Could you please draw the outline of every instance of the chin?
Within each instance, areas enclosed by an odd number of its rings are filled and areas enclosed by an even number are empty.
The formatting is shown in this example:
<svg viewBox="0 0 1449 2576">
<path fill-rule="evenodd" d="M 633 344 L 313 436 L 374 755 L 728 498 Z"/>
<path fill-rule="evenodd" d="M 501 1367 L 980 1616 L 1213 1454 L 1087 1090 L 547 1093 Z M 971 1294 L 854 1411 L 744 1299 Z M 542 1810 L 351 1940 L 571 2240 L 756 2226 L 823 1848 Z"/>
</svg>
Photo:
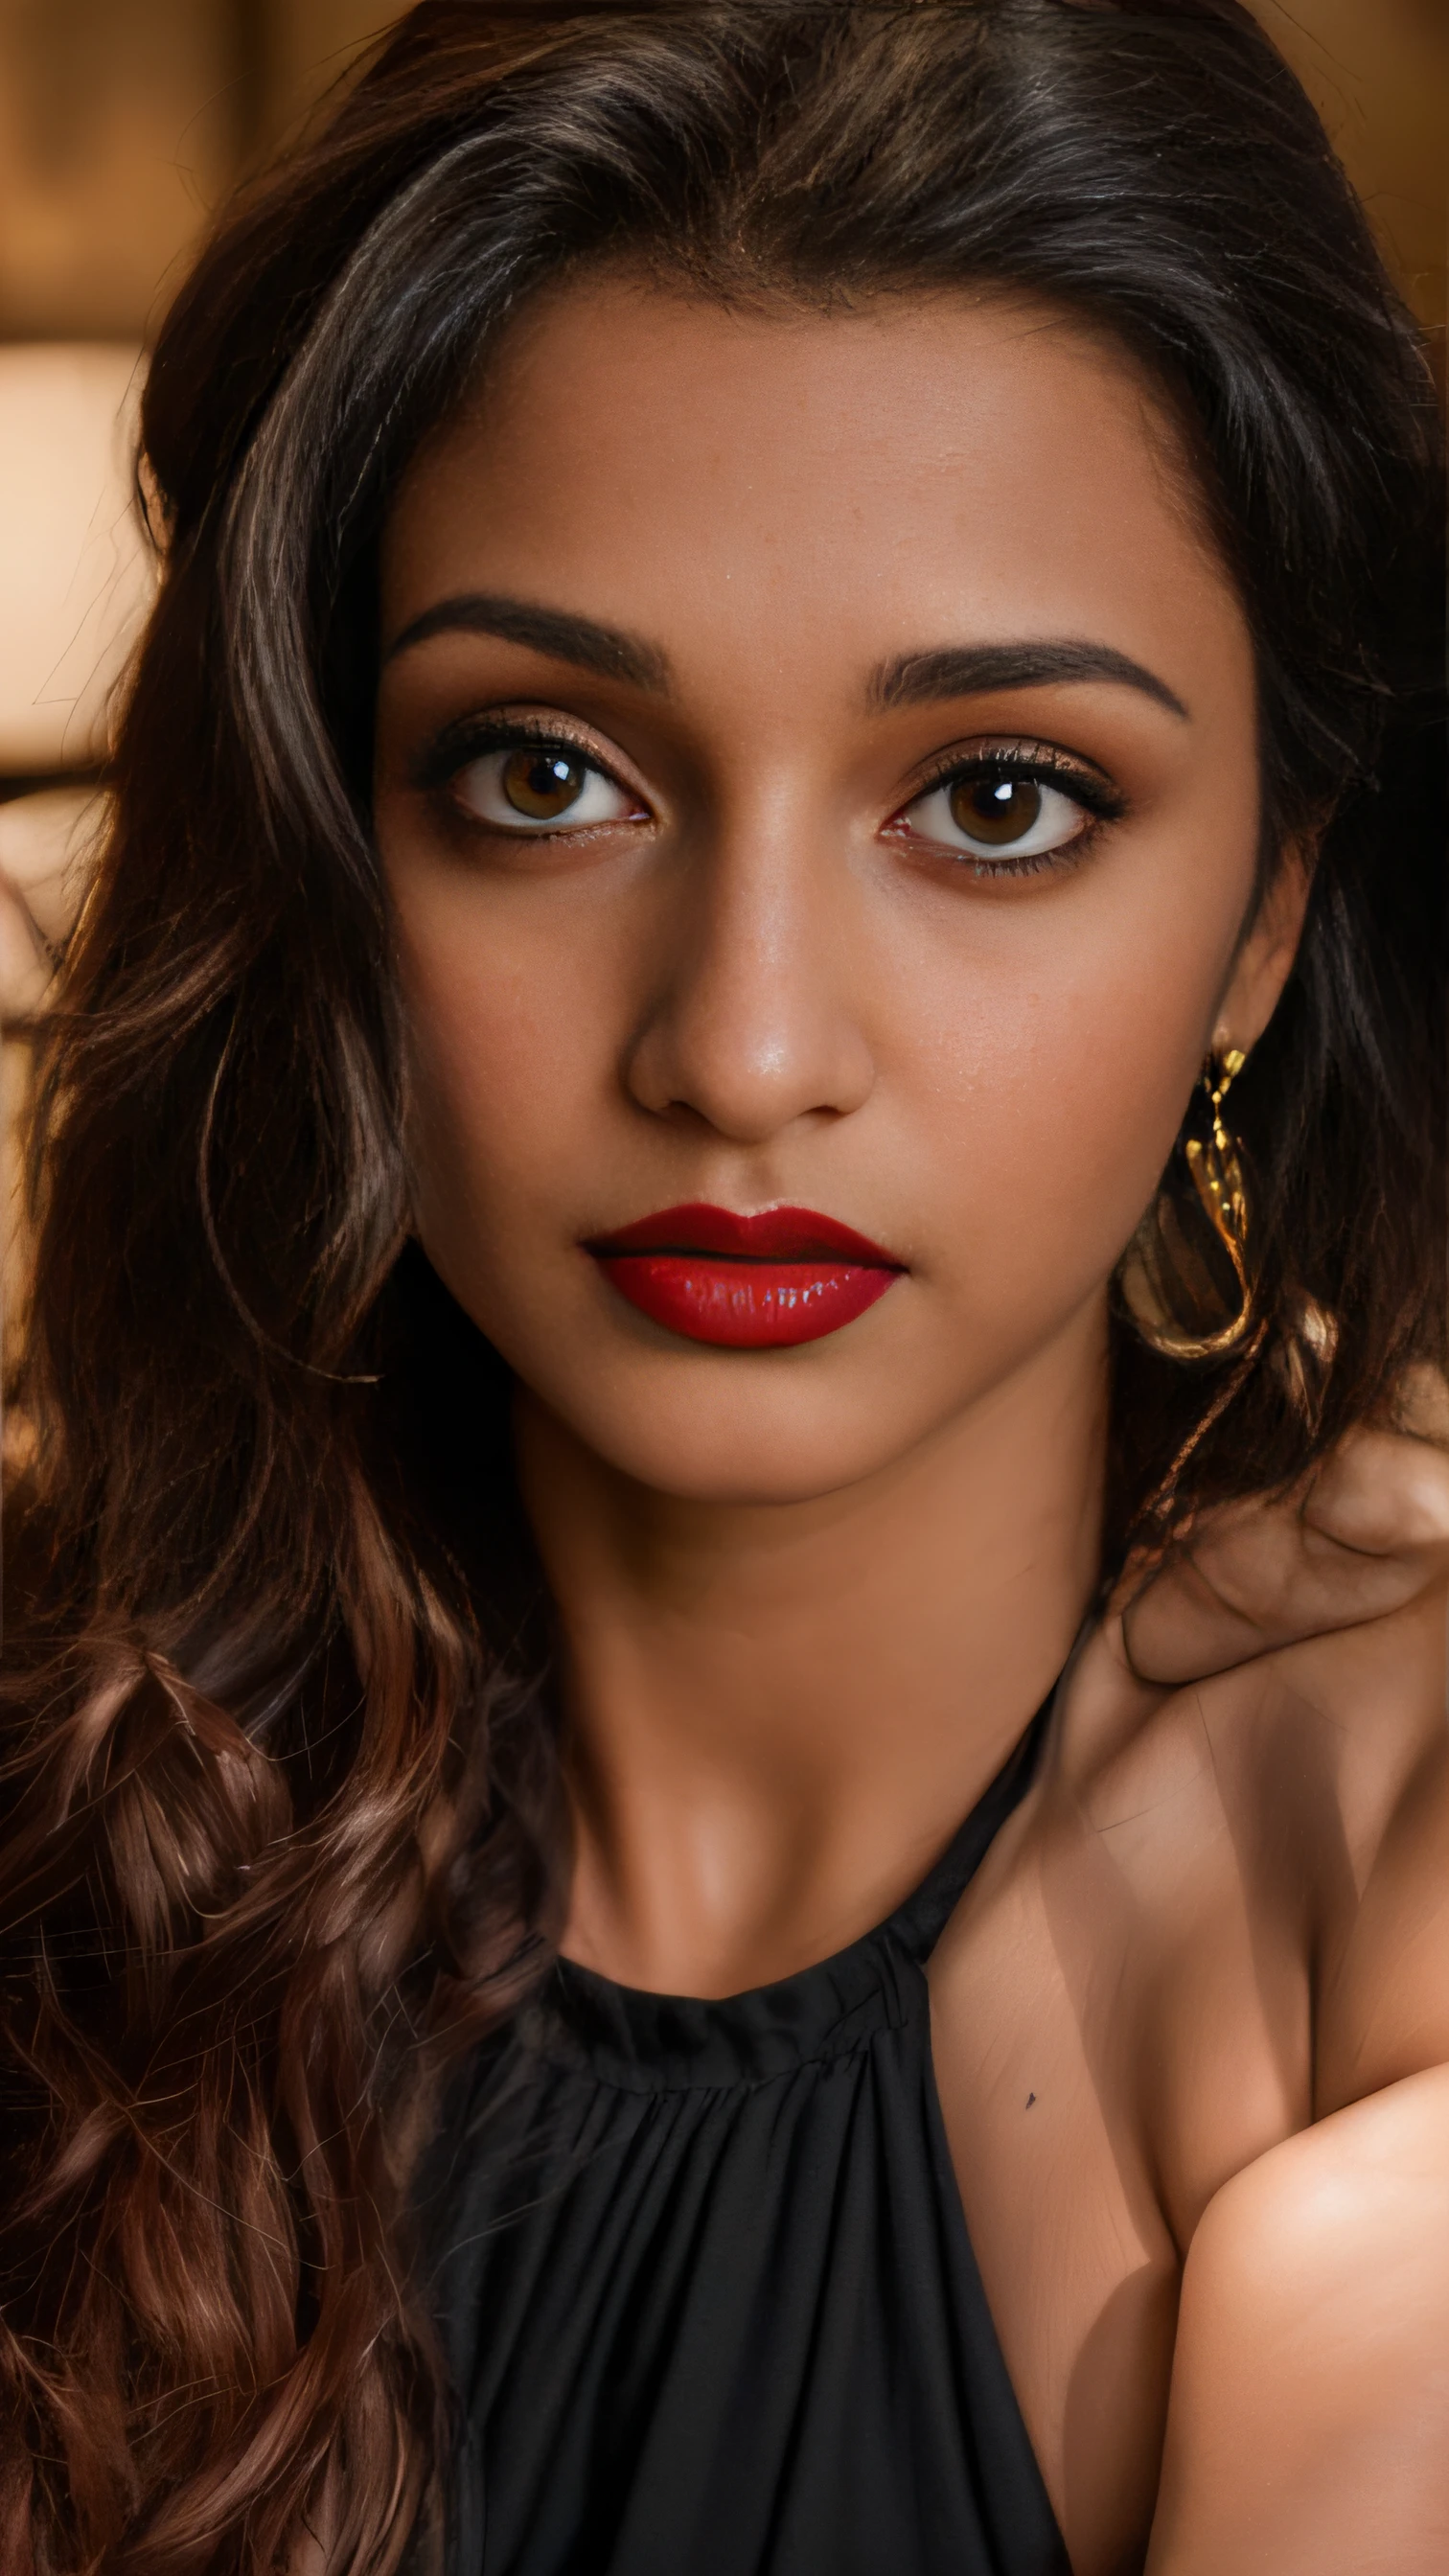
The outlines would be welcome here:
<svg viewBox="0 0 1449 2576">
<path fill-rule="evenodd" d="M 459 1298 L 568 1446 L 643 1489 L 700 1506 L 784 1506 L 815 1502 L 884 1475 L 951 1429 L 1015 1377 L 1066 1359 L 1070 1378 L 1080 1361 L 1072 1346 L 1084 1331 L 1096 1338 L 1100 1292 L 1045 1306 L 1023 1294 L 994 1301 L 986 1311 L 884 1300 L 838 1332 L 795 1347 L 758 1351 L 719 1348 L 673 1335 L 645 1321 L 617 1320 L 594 1301 L 562 1300 L 544 1313 L 521 1297 L 498 1296 L 495 1273 L 491 1298 Z"/>
<path fill-rule="evenodd" d="M 796 1505 L 822 1499 L 885 1473 L 953 1419 L 990 1384 L 924 1385 L 913 1369 L 880 1353 L 845 1366 L 843 1347 L 823 1366 L 826 1344 L 809 1350 L 755 1355 L 714 1353 L 638 1366 L 581 1366 L 565 1380 L 521 1367 L 517 1373 L 569 1437 L 614 1472 L 649 1490 L 703 1506 Z"/>
<path fill-rule="evenodd" d="M 824 1500 L 888 1470 L 902 1450 L 899 1442 L 842 1439 L 838 1426 L 821 1426 L 815 1437 L 783 1433 L 777 1424 L 740 1424 L 713 1436 L 698 1426 L 688 1440 L 621 1439 L 597 1444 L 596 1452 L 611 1468 L 650 1490 L 703 1507 L 796 1506 Z"/>
</svg>

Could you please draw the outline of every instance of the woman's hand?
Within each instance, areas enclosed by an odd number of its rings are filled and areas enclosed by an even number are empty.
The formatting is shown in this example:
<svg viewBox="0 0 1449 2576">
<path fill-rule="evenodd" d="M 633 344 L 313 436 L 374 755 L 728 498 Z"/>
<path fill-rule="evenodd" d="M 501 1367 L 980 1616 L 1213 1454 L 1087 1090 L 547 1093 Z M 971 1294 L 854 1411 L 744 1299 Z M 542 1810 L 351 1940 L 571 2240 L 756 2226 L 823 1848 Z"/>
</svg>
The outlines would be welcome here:
<svg viewBox="0 0 1449 2576">
<path fill-rule="evenodd" d="M 1201 1680 L 1278 1647 L 1396 1612 L 1449 1572 L 1449 1455 L 1423 1438 L 1366 1429 L 1352 1434 L 1308 1484 L 1282 1502 L 1237 1504 L 1206 1520 L 1146 1588 L 1132 1594 L 1130 1573 L 1119 1595 L 1120 1641 L 1131 1670 L 1143 1681 L 1173 1685 Z"/>
</svg>

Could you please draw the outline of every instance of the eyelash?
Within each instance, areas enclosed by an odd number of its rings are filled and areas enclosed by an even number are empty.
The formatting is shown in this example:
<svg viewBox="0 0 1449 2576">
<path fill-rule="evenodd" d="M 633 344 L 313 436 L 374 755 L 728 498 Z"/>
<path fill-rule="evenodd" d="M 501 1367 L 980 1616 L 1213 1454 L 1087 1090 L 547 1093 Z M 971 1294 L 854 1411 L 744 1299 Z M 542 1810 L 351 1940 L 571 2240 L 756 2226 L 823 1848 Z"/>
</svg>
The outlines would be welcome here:
<svg viewBox="0 0 1449 2576">
<path fill-rule="evenodd" d="M 988 859 L 951 853 L 955 866 L 969 866 L 975 879 L 1023 878 L 1075 867 L 1093 845 L 1103 824 L 1122 819 L 1127 801 L 1100 773 L 1082 766 L 1051 744 L 1014 742 L 987 746 L 966 757 L 946 758 L 920 780 L 888 824 L 936 789 L 975 779 L 1048 783 L 1069 796 L 1089 818 L 1081 832 L 1059 848 L 1019 858 Z M 626 794 L 631 792 L 583 740 L 543 720 L 523 716 L 503 722 L 468 719 L 445 729 L 424 754 L 414 778 L 418 788 L 435 794 L 447 790 L 470 763 L 496 751 L 527 743 L 569 752 L 585 760 Z M 565 837 L 538 831 L 529 838 Z"/>
<path fill-rule="evenodd" d="M 1088 820 L 1069 842 L 1046 851 L 1017 858 L 988 859 L 975 854 L 950 852 L 954 866 L 968 868 L 975 879 L 1025 878 L 1044 873 L 1063 873 L 1079 864 L 1096 842 L 1102 825 L 1120 820 L 1127 811 L 1126 799 L 1098 772 L 1085 767 L 1049 743 L 1012 742 L 986 746 L 965 757 L 948 757 L 923 777 L 905 803 L 896 809 L 897 817 L 938 789 L 972 780 L 1039 782 L 1055 787 L 1082 808 Z"/>
<path fill-rule="evenodd" d="M 461 772 L 472 762 L 492 752 L 527 744 L 572 753 L 612 780 L 625 794 L 630 792 L 588 743 L 555 724 L 523 716 L 502 721 L 465 719 L 446 728 L 424 752 L 414 775 L 414 784 L 422 791 L 435 793 L 450 788 Z"/>
</svg>

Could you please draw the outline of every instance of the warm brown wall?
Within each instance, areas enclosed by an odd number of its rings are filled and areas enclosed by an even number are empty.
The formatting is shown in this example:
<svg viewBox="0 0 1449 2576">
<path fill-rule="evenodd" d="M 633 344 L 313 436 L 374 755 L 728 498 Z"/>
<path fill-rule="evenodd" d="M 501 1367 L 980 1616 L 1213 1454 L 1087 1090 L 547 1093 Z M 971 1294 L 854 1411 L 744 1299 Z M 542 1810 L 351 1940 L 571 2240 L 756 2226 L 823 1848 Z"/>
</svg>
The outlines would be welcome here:
<svg viewBox="0 0 1449 2576">
<path fill-rule="evenodd" d="M 1435 336 L 1437 366 L 1443 384 L 1446 305 L 1446 230 L 1449 226 L 1449 7 L 1444 0 L 1251 0 L 1256 13 L 1312 95 L 1336 149 L 1368 207 L 1391 267 L 1420 318 Z"/>
<path fill-rule="evenodd" d="M 359 43 L 396 13 L 390 0 L 0 0 L 0 337 L 140 336 L 154 320 L 165 287 L 242 156 L 282 129 Z M 1449 11 L 1444 0 L 1253 0 L 1263 21 L 1305 80 L 1352 175 L 1368 201 L 1395 270 L 1423 319 L 1442 335 L 1445 311 L 1446 176 L 1449 172 Z"/>
<path fill-rule="evenodd" d="M 0 336 L 138 338 L 155 313 L 163 282 L 225 189 L 241 143 L 236 10 L 220 0 L 0 0 Z"/>
</svg>

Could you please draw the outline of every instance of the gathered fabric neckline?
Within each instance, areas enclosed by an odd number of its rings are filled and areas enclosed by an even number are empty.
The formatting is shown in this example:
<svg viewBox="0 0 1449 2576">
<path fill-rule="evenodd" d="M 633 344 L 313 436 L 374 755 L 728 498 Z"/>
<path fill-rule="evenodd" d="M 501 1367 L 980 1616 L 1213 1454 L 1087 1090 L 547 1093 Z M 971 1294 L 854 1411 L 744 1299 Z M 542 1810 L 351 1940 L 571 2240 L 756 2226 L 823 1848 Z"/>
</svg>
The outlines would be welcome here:
<svg viewBox="0 0 1449 2576">
<path fill-rule="evenodd" d="M 1022 1796 L 1034 1771 L 1054 1697 L 1054 1689 L 927 1875 L 890 1916 L 843 1949 L 778 1981 L 721 1998 L 682 1997 L 622 1985 L 569 1959 L 556 1960 L 540 2000 L 551 2031 L 544 2039 L 545 2052 L 584 2060 L 599 2081 L 633 2092 L 731 2088 L 767 2082 L 804 2064 L 850 2054 L 883 2028 L 901 2025 L 910 2007 L 910 1982 L 932 1950 L 992 1839 Z"/>
</svg>

